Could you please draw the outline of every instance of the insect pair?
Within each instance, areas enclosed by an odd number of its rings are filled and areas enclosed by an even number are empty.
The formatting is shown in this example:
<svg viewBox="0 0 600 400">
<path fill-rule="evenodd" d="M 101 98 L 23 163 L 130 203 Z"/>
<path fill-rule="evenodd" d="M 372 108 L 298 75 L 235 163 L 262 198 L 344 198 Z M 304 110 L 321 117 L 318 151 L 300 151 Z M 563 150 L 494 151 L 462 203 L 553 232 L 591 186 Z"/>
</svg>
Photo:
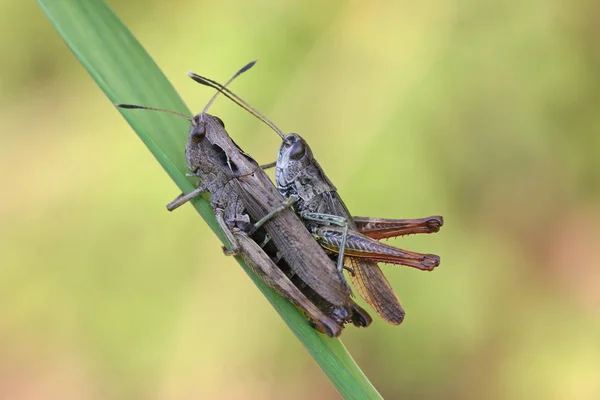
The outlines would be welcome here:
<svg viewBox="0 0 600 400">
<path fill-rule="evenodd" d="M 239 254 L 250 268 L 268 285 L 302 310 L 316 329 L 332 337 L 339 336 L 346 323 L 367 327 L 371 322 L 370 315 L 353 301 L 343 271 L 347 270 L 355 287 L 366 302 L 384 319 L 393 324 L 400 324 L 404 317 L 404 311 L 395 293 L 377 263 L 399 264 L 430 271 L 439 265 L 439 256 L 406 251 L 381 243 L 380 239 L 412 234 L 437 232 L 443 224 L 442 216 L 402 220 L 352 217 L 336 190 L 315 159 L 306 141 L 297 134 L 285 134 L 270 120 L 228 89 L 227 85 L 239 75 L 254 66 L 253 61 L 242 68 L 224 85 L 192 73 L 188 75 L 197 82 L 217 90 L 202 112 L 191 118 L 172 111 L 143 106 L 118 104 L 120 108 L 154 110 L 172 113 L 189 120 L 190 124 L 185 152 L 190 175 L 198 178 L 197 189 L 174 200 L 166 207 L 171 211 L 204 192 L 210 192 L 210 201 L 218 223 L 230 243 L 229 254 Z M 273 129 L 282 139 L 277 161 L 262 167 L 230 138 L 221 119 L 206 112 L 220 92 Z M 276 188 L 262 169 L 276 166 Z"/>
</svg>

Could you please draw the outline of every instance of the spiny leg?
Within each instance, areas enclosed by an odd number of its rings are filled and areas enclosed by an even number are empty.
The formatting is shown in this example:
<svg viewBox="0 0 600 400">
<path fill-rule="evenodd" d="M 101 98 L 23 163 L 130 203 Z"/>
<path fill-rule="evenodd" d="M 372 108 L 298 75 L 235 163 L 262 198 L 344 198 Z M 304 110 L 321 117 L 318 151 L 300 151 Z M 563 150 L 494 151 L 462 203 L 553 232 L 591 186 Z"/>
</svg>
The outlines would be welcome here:
<svg viewBox="0 0 600 400">
<path fill-rule="evenodd" d="M 356 216 L 352 218 L 357 226 L 358 231 L 374 239 L 381 239 L 413 234 L 425 234 L 438 232 L 443 225 L 443 217 L 439 216 L 433 216 L 425 218 L 413 219 L 390 219 L 382 218 L 360 217 Z"/>
</svg>

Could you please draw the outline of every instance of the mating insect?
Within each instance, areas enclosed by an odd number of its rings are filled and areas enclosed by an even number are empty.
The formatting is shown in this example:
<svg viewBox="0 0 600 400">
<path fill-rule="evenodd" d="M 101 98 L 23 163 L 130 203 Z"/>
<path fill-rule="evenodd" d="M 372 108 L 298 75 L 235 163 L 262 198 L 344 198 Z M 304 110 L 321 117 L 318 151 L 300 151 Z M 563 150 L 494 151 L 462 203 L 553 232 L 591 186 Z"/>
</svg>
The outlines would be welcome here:
<svg viewBox="0 0 600 400">
<path fill-rule="evenodd" d="M 433 216 L 428 218 L 403 220 L 362 217 L 352 217 L 337 191 L 314 157 L 306 141 L 296 134 L 285 134 L 270 120 L 228 89 L 216 82 L 203 77 L 195 76 L 196 81 L 220 91 L 231 100 L 259 119 L 276 132 L 283 139 L 277 162 L 262 167 L 266 168 L 276 166 L 276 180 L 279 191 L 285 197 L 289 199 L 288 203 L 272 211 L 269 215 L 274 215 L 283 208 L 291 205 L 318 242 L 332 254 L 337 255 L 338 270 L 345 268 L 351 272 L 351 278 L 364 300 L 372 306 L 383 319 L 393 324 L 399 324 L 403 321 L 405 313 L 393 289 L 377 264 L 379 262 L 405 265 L 429 272 L 439 265 L 440 259 L 438 255 L 418 253 L 404 250 L 382 243 L 377 240 L 411 234 L 438 232 L 443 223 L 442 216 Z"/>
<path fill-rule="evenodd" d="M 193 176 L 198 177 L 198 189 L 177 198 L 166 207 L 171 211 L 204 192 L 210 192 L 210 201 L 218 223 L 230 243 L 231 253 L 240 255 L 251 269 L 270 287 L 304 311 L 317 330 L 331 336 L 338 336 L 341 332 L 342 324 L 350 321 L 359 326 L 367 326 L 371 321 L 370 317 L 350 299 L 350 289 L 332 261 L 314 239 L 292 210 L 285 209 L 286 202 L 256 161 L 238 147 L 226 132 L 222 120 L 206 113 L 218 93 L 218 91 L 204 108 L 203 112 L 191 118 L 173 111 L 135 105 L 117 104 L 119 108 L 152 110 L 172 113 L 191 121 L 185 153 L 187 165 Z M 264 238 L 267 234 L 274 254 L 268 255 L 252 237 L 262 234 Z M 253 62 L 240 69 L 227 83 L 253 66 Z M 287 264 L 288 276 L 273 260 Z M 275 215 L 268 215 L 272 209 L 282 209 Z M 288 275 L 295 277 L 295 285 Z M 310 300 L 303 292 L 309 292 Z"/>
</svg>

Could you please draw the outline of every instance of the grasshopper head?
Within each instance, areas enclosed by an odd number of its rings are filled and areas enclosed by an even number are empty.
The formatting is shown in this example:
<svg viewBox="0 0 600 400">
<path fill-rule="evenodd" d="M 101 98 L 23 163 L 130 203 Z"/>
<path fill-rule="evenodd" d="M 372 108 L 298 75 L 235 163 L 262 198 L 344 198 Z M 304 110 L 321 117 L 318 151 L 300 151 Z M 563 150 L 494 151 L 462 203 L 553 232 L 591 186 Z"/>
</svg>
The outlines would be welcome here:
<svg viewBox="0 0 600 400">
<path fill-rule="evenodd" d="M 207 162 L 207 149 L 210 145 L 206 139 L 207 134 L 212 130 L 224 128 L 224 123 L 220 118 L 206 113 L 202 113 L 194 116 L 191 120 L 186 147 L 186 159 L 188 167 L 192 172 L 196 172 L 201 167 L 203 162 Z"/>
<path fill-rule="evenodd" d="M 276 165 L 276 179 L 278 187 L 282 188 L 290 186 L 298 177 L 298 175 L 313 163 L 313 155 L 311 149 L 303 138 L 296 134 L 292 133 L 284 136 L 282 144 L 280 148 Z"/>
</svg>

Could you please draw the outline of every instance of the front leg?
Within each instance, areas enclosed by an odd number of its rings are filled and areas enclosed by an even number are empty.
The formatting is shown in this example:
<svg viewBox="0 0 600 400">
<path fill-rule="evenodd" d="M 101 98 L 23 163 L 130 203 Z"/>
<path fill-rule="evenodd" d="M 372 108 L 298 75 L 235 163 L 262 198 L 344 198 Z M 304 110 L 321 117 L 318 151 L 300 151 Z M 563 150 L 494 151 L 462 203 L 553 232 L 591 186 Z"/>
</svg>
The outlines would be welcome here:
<svg viewBox="0 0 600 400">
<path fill-rule="evenodd" d="M 180 194 L 179 196 L 169 203 L 168 203 L 166 207 L 168 211 L 172 211 L 191 200 L 192 199 L 198 196 L 203 192 L 206 191 L 202 188 L 198 188 L 187 194 Z"/>
<path fill-rule="evenodd" d="M 197 184 L 197 188 L 191 192 L 187 194 L 182 193 L 176 198 L 172 201 L 166 206 L 168 211 L 172 211 L 196 197 L 207 191 L 206 187 L 200 179 Z M 186 176 L 194 176 L 199 177 L 195 174 L 186 174 Z"/>
</svg>

